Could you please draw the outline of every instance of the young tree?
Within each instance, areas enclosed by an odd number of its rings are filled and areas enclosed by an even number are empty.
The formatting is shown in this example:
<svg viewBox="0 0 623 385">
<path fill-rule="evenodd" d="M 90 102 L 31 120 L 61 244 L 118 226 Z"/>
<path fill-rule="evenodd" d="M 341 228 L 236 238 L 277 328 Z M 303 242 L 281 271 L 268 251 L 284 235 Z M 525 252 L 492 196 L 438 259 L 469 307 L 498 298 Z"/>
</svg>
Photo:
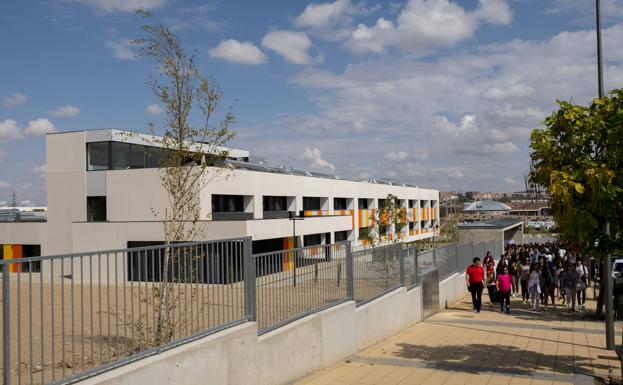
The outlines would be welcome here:
<svg viewBox="0 0 623 385">
<path fill-rule="evenodd" d="M 234 135 L 230 128 L 234 121 L 233 115 L 229 109 L 219 121 L 213 123 L 222 95 L 220 88 L 213 79 L 204 77 L 197 67 L 195 53 L 188 54 L 177 36 L 153 17 L 149 12 L 138 10 L 138 14 L 149 22 L 143 28 L 145 36 L 134 41 L 141 57 L 152 59 L 155 63 L 155 71 L 149 78 L 148 83 L 157 99 L 165 106 L 166 114 L 164 135 L 152 137 L 153 146 L 162 149 L 152 155 L 159 158 L 162 185 L 168 196 L 168 208 L 163 212 L 154 211 L 154 215 L 164 223 L 164 245 L 194 240 L 201 236 L 204 227 L 198 225 L 198 221 L 210 219 L 201 217 L 200 192 L 212 180 L 220 174 L 221 166 L 229 153 L 227 145 Z M 175 322 L 170 297 L 173 278 L 169 275 L 172 264 L 187 269 L 189 256 L 171 252 L 167 246 L 162 269 L 162 278 L 154 296 L 157 300 L 157 324 L 153 344 L 159 345 L 170 340 Z M 200 123 L 194 125 L 191 115 Z"/>
<path fill-rule="evenodd" d="M 567 102 L 558 102 L 560 108 L 545 120 L 545 128 L 533 130 L 531 137 L 531 163 L 530 182 L 543 186 L 550 195 L 554 216 L 562 237 L 581 246 L 587 251 L 601 257 L 621 246 L 620 232 L 623 226 L 623 130 L 623 90 L 615 90 L 607 97 L 594 99 L 588 106 L 575 105 Z M 603 232 L 607 222 L 611 227 L 611 236 L 607 237 Z"/>
</svg>

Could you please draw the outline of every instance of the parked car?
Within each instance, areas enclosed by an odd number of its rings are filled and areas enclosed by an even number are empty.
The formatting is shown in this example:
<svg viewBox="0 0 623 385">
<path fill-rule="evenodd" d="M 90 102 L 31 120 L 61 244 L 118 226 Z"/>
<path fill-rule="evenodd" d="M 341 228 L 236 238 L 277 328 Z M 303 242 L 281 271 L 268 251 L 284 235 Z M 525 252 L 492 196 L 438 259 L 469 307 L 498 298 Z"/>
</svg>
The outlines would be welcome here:
<svg viewBox="0 0 623 385">
<path fill-rule="evenodd" d="M 623 258 L 618 258 L 614 260 L 612 267 L 612 278 L 615 285 L 619 283 L 623 283 Z"/>
</svg>

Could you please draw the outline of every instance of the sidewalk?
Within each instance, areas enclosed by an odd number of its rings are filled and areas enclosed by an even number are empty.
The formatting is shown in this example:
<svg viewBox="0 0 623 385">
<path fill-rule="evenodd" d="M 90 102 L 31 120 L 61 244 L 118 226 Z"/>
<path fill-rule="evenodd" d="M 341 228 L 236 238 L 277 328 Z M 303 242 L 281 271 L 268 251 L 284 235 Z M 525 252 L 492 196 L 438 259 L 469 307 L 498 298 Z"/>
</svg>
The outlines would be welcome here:
<svg viewBox="0 0 623 385">
<path fill-rule="evenodd" d="M 398 334 L 339 363 L 299 381 L 297 385 L 396 384 L 505 384 L 602 384 L 593 377 L 607 379 L 610 367 L 615 378 L 620 379 L 620 363 L 615 352 L 605 350 L 604 324 L 590 319 L 581 313 L 569 314 L 563 309 L 533 312 L 517 298 L 512 299 L 510 315 L 499 313 L 499 308 L 485 305 L 482 312 L 478 314 L 471 311 L 471 298 L 465 297 L 461 302 Z M 620 341 L 621 329 L 617 324 L 615 341 Z M 595 307 L 594 301 L 586 301 L 589 307 Z"/>
</svg>

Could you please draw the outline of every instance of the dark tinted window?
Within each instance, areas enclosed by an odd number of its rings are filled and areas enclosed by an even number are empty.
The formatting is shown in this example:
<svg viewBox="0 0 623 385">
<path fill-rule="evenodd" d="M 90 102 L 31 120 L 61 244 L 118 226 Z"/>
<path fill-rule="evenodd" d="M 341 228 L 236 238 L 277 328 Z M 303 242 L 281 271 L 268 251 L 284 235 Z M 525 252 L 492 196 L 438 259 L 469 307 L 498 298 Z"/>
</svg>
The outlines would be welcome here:
<svg viewBox="0 0 623 385">
<path fill-rule="evenodd" d="M 304 197 L 303 200 L 303 210 L 321 210 L 320 202 L 320 198 L 318 197 Z"/>
<path fill-rule="evenodd" d="M 304 246 L 320 245 L 321 243 L 321 235 L 323 234 L 311 234 L 309 235 L 304 235 Z"/>
<path fill-rule="evenodd" d="M 284 196 L 263 196 L 263 211 L 287 211 L 287 198 Z"/>
<path fill-rule="evenodd" d="M 212 211 L 216 213 L 223 212 L 243 212 L 243 196 L 239 195 L 212 195 Z"/>
<path fill-rule="evenodd" d="M 109 142 L 95 142 L 91 143 L 87 143 L 87 170 L 91 171 L 96 170 L 107 170 L 109 167 Z"/>
<path fill-rule="evenodd" d="M 347 208 L 347 202 L 346 198 L 334 198 L 334 209 L 337 210 L 346 210 Z"/>
<path fill-rule="evenodd" d="M 130 161 L 131 145 L 128 143 L 115 142 L 111 142 L 112 168 L 113 169 L 126 169 L 130 168 Z"/>
<path fill-rule="evenodd" d="M 137 145 L 131 144 L 130 163 L 130 168 L 146 168 L 146 147 L 141 145 Z"/>
<path fill-rule="evenodd" d="M 358 208 L 361 209 L 367 209 L 369 208 L 368 199 L 360 199 L 362 198 L 358 199 Z"/>
<path fill-rule="evenodd" d="M 106 221 L 106 196 L 97 196 L 95 197 L 87 197 L 87 222 L 99 222 Z"/>
<path fill-rule="evenodd" d="M 337 242 L 343 241 L 347 240 L 347 231 L 339 231 L 334 233 L 334 241 Z"/>
</svg>

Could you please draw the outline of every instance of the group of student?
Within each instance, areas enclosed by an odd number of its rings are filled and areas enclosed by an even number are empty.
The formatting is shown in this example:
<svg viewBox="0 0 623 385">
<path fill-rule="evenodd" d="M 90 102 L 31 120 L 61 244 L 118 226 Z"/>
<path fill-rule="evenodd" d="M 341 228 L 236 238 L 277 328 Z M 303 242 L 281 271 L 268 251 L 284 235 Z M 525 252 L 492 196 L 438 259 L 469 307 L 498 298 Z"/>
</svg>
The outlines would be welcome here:
<svg viewBox="0 0 623 385">
<path fill-rule="evenodd" d="M 590 285 L 590 275 L 577 250 L 564 243 L 558 242 L 554 243 L 519 245 L 511 244 L 507 245 L 499 260 L 495 260 L 491 252 L 487 251 L 482 263 L 479 257 L 475 257 L 472 264 L 468 266 L 466 273 L 467 285 L 472 297 L 474 311 L 480 312 L 482 305 L 482 294 L 485 287 L 489 293 L 490 307 L 499 302 L 501 312 L 510 313 L 510 298 L 522 296 L 522 304 L 530 303 L 533 311 L 540 311 L 541 303 L 547 311 L 550 299 L 552 307 L 556 310 L 558 301 L 571 312 L 576 312 L 576 298 L 578 310 L 584 310 L 586 305 L 586 290 Z"/>
</svg>

